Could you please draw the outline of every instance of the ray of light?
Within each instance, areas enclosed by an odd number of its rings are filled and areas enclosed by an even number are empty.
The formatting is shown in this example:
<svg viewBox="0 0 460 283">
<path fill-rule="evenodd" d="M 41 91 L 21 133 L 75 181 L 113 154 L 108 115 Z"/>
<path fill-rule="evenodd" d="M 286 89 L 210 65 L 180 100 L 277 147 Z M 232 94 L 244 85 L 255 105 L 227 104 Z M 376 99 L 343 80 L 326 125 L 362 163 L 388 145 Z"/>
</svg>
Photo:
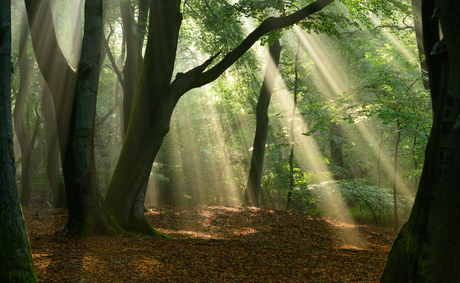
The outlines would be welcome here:
<svg viewBox="0 0 460 283">
<path fill-rule="evenodd" d="M 300 38 L 305 47 L 312 56 L 313 59 L 318 66 L 319 71 L 323 73 L 322 77 L 327 79 L 326 84 L 327 82 L 328 89 L 334 92 L 329 94 L 326 90 L 329 99 L 334 99 L 348 90 L 344 77 L 346 77 L 333 70 L 337 70 L 340 68 L 327 68 L 324 66 L 334 66 L 337 62 L 332 62 L 330 56 L 326 56 L 323 48 L 321 48 L 323 38 L 315 35 L 307 34 L 296 27 L 295 32 Z M 368 145 L 372 148 L 374 156 L 377 156 L 379 151 L 378 144 L 379 134 L 370 130 L 362 123 L 358 123 L 357 129 L 360 133 L 360 136 L 347 135 L 347 139 L 351 141 L 359 144 L 360 140 L 364 139 Z M 392 176 L 394 171 L 393 161 L 387 156 L 382 156 L 382 162 L 387 176 Z M 396 178 L 398 189 L 402 191 L 406 195 L 410 194 L 410 190 L 402 179 L 401 175 L 397 174 Z M 351 85 L 355 82 L 349 82 L 348 85 Z M 331 74 L 327 71 L 332 69 Z M 334 58 L 338 58 L 341 56 L 334 56 Z"/>
</svg>

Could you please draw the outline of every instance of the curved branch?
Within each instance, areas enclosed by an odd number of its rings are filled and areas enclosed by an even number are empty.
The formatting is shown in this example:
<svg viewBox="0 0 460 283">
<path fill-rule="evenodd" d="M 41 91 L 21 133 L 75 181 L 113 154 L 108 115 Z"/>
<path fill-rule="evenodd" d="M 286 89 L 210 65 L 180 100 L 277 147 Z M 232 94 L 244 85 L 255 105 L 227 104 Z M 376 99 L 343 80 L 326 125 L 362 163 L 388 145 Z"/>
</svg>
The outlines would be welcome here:
<svg viewBox="0 0 460 283">
<path fill-rule="evenodd" d="M 325 7 L 333 2 L 335 0 L 319 0 L 290 15 L 283 17 L 271 17 L 262 22 L 262 24 L 246 37 L 241 44 L 228 54 L 217 64 L 209 70 L 201 74 L 197 79 L 192 88 L 200 87 L 209 83 L 216 79 L 245 53 L 260 37 L 272 31 L 290 26 L 297 23 L 312 14 L 321 10 Z"/>
</svg>

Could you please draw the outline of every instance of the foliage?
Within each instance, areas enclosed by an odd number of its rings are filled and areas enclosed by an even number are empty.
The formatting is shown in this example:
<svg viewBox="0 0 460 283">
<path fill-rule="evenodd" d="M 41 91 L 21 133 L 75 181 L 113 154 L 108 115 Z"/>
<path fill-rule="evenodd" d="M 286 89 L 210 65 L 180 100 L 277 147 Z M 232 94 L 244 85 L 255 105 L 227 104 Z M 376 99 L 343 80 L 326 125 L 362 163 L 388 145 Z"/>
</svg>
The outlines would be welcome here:
<svg viewBox="0 0 460 283">
<path fill-rule="evenodd" d="M 373 186 L 375 185 L 368 185 L 366 181 L 362 179 L 354 179 L 356 180 L 333 181 L 325 182 L 308 186 L 307 190 L 302 194 L 306 194 L 310 197 L 309 202 L 305 209 L 306 212 L 325 217 L 331 217 L 337 220 L 344 220 L 346 216 L 349 212 L 358 223 L 364 223 L 387 224 L 392 221 L 393 205 L 393 192 L 392 188 Z M 410 211 L 410 206 L 414 199 L 406 196 L 398 195 L 398 206 L 401 211 Z M 338 197 L 341 199 L 334 199 Z"/>
</svg>

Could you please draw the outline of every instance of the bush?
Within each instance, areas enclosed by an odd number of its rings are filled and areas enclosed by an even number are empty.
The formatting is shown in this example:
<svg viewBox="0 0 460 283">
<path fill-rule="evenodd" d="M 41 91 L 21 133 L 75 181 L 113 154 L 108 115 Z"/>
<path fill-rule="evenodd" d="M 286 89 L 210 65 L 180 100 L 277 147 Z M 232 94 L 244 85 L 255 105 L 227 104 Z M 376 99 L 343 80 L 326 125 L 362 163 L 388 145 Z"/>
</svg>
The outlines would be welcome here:
<svg viewBox="0 0 460 283">
<path fill-rule="evenodd" d="M 394 209 L 393 192 L 393 188 L 384 188 L 366 184 L 366 180 L 362 179 L 353 179 L 355 180 L 333 181 L 329 181 L 318 184 L 309 185 L 306 190 L 297 192 L 300 195 L 305 195 L 304 199 L 309 199 L 303 211 L 306 213 L 323 217 L 330 217 L 340 221 L 346 221 L 350 215 L 355 221 L 362 224 L 373 223 L 380 225 L 390 225 L 393 221 L 393 213 Z M 413 202 L 412 198 L 407 196 L 397 195 L 398 212 L 404 212 L 405 217 L 409 216 L 407 212 L 410 208 Z"/>
</svg>

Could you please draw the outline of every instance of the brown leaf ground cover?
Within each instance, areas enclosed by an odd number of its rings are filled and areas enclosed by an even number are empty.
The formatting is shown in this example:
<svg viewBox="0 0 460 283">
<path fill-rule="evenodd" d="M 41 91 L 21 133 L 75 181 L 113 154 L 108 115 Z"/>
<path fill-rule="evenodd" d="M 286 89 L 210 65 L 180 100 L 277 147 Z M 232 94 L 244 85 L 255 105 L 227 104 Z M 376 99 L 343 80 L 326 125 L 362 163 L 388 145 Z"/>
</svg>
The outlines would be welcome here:
<svg viewBox="0 0 460 283">
<path fill-rule="evenodd" d="M 60 231 L 66 220 L 67 212 L 63 209 L 25 208 L 24 213 L 33 255 L 35 267 L 39 282 L 378 282 L 394 236 L 390 229 L 372 226 L 355 226 L 293 212 L 266 210 L 257 208 L 204 206 L 189 207 L 173 206 L 156 206 L 146 214 L 149 221 L 156 229 L 175 239 L 169 240 L 146 237 L 119 236 L 115 237 L 98 236 L 80 237 Z"/>
</svg>

